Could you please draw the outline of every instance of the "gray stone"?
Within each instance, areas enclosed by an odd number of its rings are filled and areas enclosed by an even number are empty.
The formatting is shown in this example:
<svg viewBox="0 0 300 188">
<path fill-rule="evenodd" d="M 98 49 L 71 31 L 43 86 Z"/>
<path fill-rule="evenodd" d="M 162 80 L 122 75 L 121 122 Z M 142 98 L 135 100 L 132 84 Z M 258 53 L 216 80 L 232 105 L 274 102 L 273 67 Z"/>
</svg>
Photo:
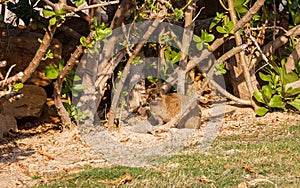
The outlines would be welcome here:
<svg viewBox="0 0 300 188">
<path fill-rule="evenodd" d="M 18 130 L 17 125 L 16 119 L 13 116 L 9 115 L 0 114 L 0 139 L 3 138 L 3 134 L 4 134 L 10 131 L 11 130 L 16 131 Z"/>
<path fill-rule="evenodd" d="M 36 54 L 40 46 L 39 38 L 42 39 L 44 35 L 40 33 L 31 32 L 18 29 L 4 29 L 3 32 L 3 36 L 0 42 L 0 57 L 4 57 L 7 62 L 6 70 L 15 63 L 16 65 L 10 74 L 13 75 L 17 73 L 26 69 L 33 58 Z M 42 60 L 36 70 L 31 76 L 27 83 L 42 86 L 47 86 L 51 84 L 52 80 L 46 77 L 44 71 L 45 67 L 51 65 L 57 67 L 61 59 L 62 49 L 62 44 L 58 40 L 53 38 L 50 45 L 48 49 L 50 50 L 53 55 L 53 59 L 49 58 Z M 4 75 L 7 74 L 5 70 L 1 73 Z"/>
<path fill-rule="evenodd" d="M 10 115 L 16 118 L 16 119 L 31 118 L 39 118 L 42 113 L 45 104 L 47 99 L 47 97 L 46 93 L 43 88 L 33 85 L 24 85 L 24 87 L 18 91 L 21 92 L 23 96 L 18 100 L 12 102 L 6 101 L 3 102 L 3 106 L 2 106 L 4 115 L 5 114 Z"/>
</svg>

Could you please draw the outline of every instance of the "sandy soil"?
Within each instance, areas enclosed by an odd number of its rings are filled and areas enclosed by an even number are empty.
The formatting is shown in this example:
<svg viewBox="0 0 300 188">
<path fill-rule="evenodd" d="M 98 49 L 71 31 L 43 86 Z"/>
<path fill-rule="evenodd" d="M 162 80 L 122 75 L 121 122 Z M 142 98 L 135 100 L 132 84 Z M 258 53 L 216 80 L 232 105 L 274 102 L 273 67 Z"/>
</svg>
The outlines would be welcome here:
<svg viewBox="0 0 300 188">
<path fill-rule="evenodd" d="M 46 181 L 50 179 L 52 174 L 59 173 L 66 174 L 82 170 L 86 164 L 96 167 L 106 167 L 112 165 L 105 157 L 95 153 L 88 145 L 84 143 L 77 129 L 66 129 L 62 131 L 57 129 L 57 125 L 44 123 L 37 127 L 27 130 L 22 130 L 0 142 L 0 183 L 1 187 L 22 187 L 31 186 L 42 181 Z M 226 113 L 220 134 L 225 135 L 237 134 L 237 132 L 251 127 L 255 127 L 272 124 L 276 125 L 290 123 L 296 123 L 300 121 L 300 115 L 293 113 L 274 113 L 268 114 L 264 117 L 257 118 L 251 108 L 242 108 L 232 105 L 226 105 Z M 41 177 L 38 179 L 35 177 Z"/>
</svg>

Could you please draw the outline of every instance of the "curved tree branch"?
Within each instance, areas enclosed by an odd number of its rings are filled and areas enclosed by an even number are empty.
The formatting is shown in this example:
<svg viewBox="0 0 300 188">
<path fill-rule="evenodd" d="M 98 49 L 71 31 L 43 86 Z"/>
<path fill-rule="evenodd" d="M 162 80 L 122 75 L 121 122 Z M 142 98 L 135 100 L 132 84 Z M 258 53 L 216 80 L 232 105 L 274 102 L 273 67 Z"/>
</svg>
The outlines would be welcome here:
<svg viewBox="0 0 300 188">
<path fill-rule="evenodd" d="M 244 77 L 250 96 L 250 101 L 252 101 L 252 97 L 254 90 L 253 82 L 251 80 L 251 76 L 248 68 L 248 64 L 246 58 L 244 50 L 239 53 L 239 59 L 236 59 L 236 61 L 240 61 L 240 65 L 238 65 L 238 69 L 241 70 L 242 70 Z M 236 26 L 237 22 L 237 17 L 234 8 L 233 0 L 228 0 L 229 12 L 232 21 Z M 237 30 L 234 34 L 237 47 L 238 45 L 242 45 L 242 38 L 239 32 Z M 256 105 L 255 102 L 253 100 L 252 105 L 255 109 Z M 249 15 L 250 19 L 252 17 L 250 13 Z M 236 74 L 237 74 L 237 72 L 235 73 Z M 245 20 L 247 20 L 246 18 Z"/>
<path fill-rule="evenodd" d="M 55 32 L 57 27 L 56 24 L 52 26 L 49 24 L 48 28 L 45 33 L 44 37 L 41 44 L 38 49 L 36 54 L 31 61 L 28 66 L 24 71 L 24 75 L 22 78 L 22 82 L 26 82 L 36 70 L 38 67 L 47 50 L 50 45 L 52 38 Z"/>
<path fill-rule="evenodd" d="M 298 62 L 300 58 L 300 41 L 297 42 L 299 43 L 297 43 L 295 48 L 292 52 L 288 58 L 286 63 L 285 66 L 287 72 L 292 72 L 295 68 L 295 67 Z"/>
<path fill-rule="evenodd" d="M 282 35 L 274 40 L 265 45 L 262 49 L 263 53 L 264 54 L 268 57 L 275 53 L 276 50 L 288 42 L 290 38 L 288 37 L 295 37 L 299 35 L 300 35 L 300 24 L 289 30 L 283 35 Z M 263 57 L 259 52 L 255 53 L 255 54 L 257 58 L 253 58 L 251 64 L 251 66 L 253 66 L 257 64 L 259 62 L 263 60 Z M 249 67 L 252 68 L 254 67 Z"/>
<path fill-rule="evenodd" d="M 113 130 L 114 121 L 115 117 L 115 111 L 117 107 L 118 101 L 120 97 L 124 82 L 128 75 L 129 74 L 130 66 L 133 61 L 146 42 L 147 40 L 152 34 L 166 13 L 163 11 L 162 10 L 159 14 L 158 12 L 158 17 L 156 18 L 152 24 L 145 33 L 142 38 L 140 42 L 136 45 L 135 49 L 129 58 L 124 68 L 121 78 L 114 95 L 110 109 L 110 110 L 107 116 L 108 116 L 108 130 L 111 131 Z"/>
<path fill-rule="evenodd" d="M 80 46 L 77 47 L 77 48 L 72 55 L 58 75 L 57 79 L 54 85 L 54 102 L 56 107 L 58 111 L 58 113 L 62 120 L 62 123 L 65 125 L 69 125 L 71 124 L 71 120 L 68 114 L 68 113 L 64 107 L 61 98 L 61 93 L 60 93 L 62 88 L 63 80 L 71 71 L 74 66 L 78 64 L 78 60 L 83 53 L 84 51 L 84 49 L 81 44 Z M 91 32 L 87 38 L 87 43 L 90 43 L 93 39 L 93 32 Z"/>
</svg>

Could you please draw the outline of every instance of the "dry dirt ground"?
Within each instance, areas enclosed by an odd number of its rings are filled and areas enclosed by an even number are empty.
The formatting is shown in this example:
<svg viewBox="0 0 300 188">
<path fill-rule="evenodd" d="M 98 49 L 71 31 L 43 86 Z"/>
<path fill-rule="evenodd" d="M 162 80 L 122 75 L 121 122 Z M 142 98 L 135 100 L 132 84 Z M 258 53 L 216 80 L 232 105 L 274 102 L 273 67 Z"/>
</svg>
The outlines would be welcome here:
<svg viewBox="0 0 300 188">
<path fill-rule="evenodd" d="M 46 181 L 51 179 L 52 175 L 57 173 L 66 174 L 79 171 L 83 169 L 85 164 L 95 167 L 105 167 L 113 165 L 103 157 L 98 155 L 89 148 L 82 140 L 80 136 L 79 131 L 75 129 L 71 130 L 66 129 L 62 131 L 54 124 L 41 124 L 40 126 L 27 130 L 22 130 L 0 142 L 0 183 L 1 187 L 24 187 L 31 186 L 42 181 Z M 226 107 L 225 122 L 222 126 L 220 135 L 230 135 L 242 130 L 251 128 L 251 130 L 262 125 L 296 123 L 300 121 L 300 115 L 293 113 L 274 113 L 268 114 L 264 117 L 257 118 L 251 108 L 242 108 L 228 103 Z"/>
</svg>

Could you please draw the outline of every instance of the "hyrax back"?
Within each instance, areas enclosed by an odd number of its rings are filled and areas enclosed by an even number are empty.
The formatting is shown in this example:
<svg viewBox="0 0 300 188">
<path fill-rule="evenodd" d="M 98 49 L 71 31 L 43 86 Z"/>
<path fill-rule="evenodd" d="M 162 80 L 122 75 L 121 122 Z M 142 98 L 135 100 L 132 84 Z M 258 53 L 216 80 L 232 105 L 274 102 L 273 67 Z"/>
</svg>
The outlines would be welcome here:
<svg viewBox="0 0 300 188">
<path fill-rule="evenodd" d="M 173 117 L 179 113 L 180 113 L 184 106 L 185 105 L 189 102 L 190 98 L 189 96 L 185 96 L 177 94 L 178 93 L 162 94 L 160 93 L 156 95 L 156 96 L 150 103 L 150 115 L 149 120 L 152 125 L 161 125 L 166 123 L 170 121 L 172 117 Z M 187 111 L 179 123 L 178 122 L 177 128 L 194 128 L 198 129 L 200 128 L 201 120 L 201 113 L 200 108 L 196 100 L 193 104 Z"/>
</svg>

